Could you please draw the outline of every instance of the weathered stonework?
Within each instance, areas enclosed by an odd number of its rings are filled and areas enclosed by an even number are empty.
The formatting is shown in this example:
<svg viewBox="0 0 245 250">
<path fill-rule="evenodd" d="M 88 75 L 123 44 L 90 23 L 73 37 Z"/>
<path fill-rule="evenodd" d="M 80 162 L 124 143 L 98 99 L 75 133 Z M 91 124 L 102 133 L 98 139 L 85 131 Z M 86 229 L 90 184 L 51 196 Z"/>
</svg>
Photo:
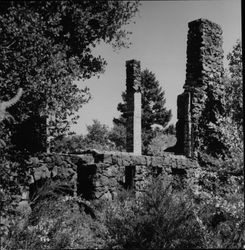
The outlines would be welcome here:
<svg viewBox="0 0 245 250">
<path fill-rule="evenodd" d="M 30 199 L 37 190 L 39 188 L 44 184 L 47 179 L 58 180 L 62 180 L 67 182 L 71 184 L 71 188 L 70 192 L 75 196 L 77 192 L 77 167 L 76 162 L 73 161 L 69 155 L 64 155 L 52 153 L 51 154 L 45 153 L 41 153 L 35 157 L 30 158 L 28 165 L 28 168 L 35 169 L 30 177 L 28 191 L 28 197 L 30 192 Z"/>
<path fill-rule="evenodd" d="M 186 79 L 184 87 L 184 93 L 178 96 L 177 102 L 178 112 L 176 128 L 177 132 L 176 134 L 177 138 L 176 150 L 178 154 L 183 154 L 189 157 L 195 157 L 200 145 L 199 135 L 199 126 L 200 118 L 205 107 L 205 103 L 207 98 L 207 90 L 210 84 L 220 84 L 224 69 L 223 68 L 222 30 L 220 26 L 206 19 L 199 19 L 188 23 L 189 29 L 187 47 L 187 56 Z"/>
<path fill-rule="evenodd" d="M 135 60 L 126 61 L 126 87 L 127 109 L 127 117 L 126 134 L 127 132 L 126 141 L 126 148 L 127 152 L 132 152 L 141 155 L 142 142 L 141 141 L 141 75 L 140 62 Z"/>
<path fill-rule="evenodd" d="M 31 160 L 29 164 L 37 170 L 29 187 L 23 187 L 22 194 L 22 200 L 20 205 L 27 206 L 29 197 L 31 198 L 33 193 L 44 184 L 46 180 L 50 179 L 55 180 L 62 180 L 72 184 L 72 189 L 66 191 L 71 195 L 79 195 L 88 200 L 108 199 L 110 200 L 116 197 L 121 190 L 126 189 L 130 189 L 134 190 L 136 197 L 143 193 L 147 185 L 152 182 L 154 178 L 159 177 L 164 181 L 166 176 L 171 178 L 176 182 L 184 183 L 193 179 L 198 180 L 198 177 L 202 170 L 197 161 L 182 155 L 165 154 L 161 157 L 145 156 L 136 155 L 132 153 L 120 152 L 101 152 L 94 150 L 89 150 L 74 154 L 41 154 Z M 239 176 L 243 176 L 242 172 Z"/>
<path fill-rule="evenodd" d="M 194 174 L 199 167 L 198 163 L 196 161 L 186 157 L 177 155 L 167 154 L 162 157 L 145 156 L 141 156 L 130 153 L 126 153 L 100 152 L 93 150 L 91 151 L 85 151 L 79 155 L 73 155 L 73 161 L 77 164 L 78 182 L 77 187 L 78 195 L 83 195 L 84 198 L 89 199 L 113 199 L 121 189 L 134 189 L 136 194 L 138 194 L 144 191 L 146 185 L 154 178 L 158 176 L 173 175 L 183 175 L 188 178 Z"/>
</svg>

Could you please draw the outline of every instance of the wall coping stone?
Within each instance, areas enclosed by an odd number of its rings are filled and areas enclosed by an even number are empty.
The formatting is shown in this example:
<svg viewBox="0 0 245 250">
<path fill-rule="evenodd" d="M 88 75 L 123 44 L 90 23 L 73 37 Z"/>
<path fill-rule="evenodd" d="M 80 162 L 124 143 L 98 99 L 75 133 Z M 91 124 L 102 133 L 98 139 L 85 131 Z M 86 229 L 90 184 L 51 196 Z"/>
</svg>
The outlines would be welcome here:
<svg viewBox="0 0 245 250">
<path fill-rule="evenodd" d="M 108 165 L 129 166 L 135 166 L 158 167 L 165 167 L 174 165 L 176 169 L 176 167 L 182 169 L 198 168 L 199 166 L 196 160 L 187 157 L 183 155 L 176 155 L 167 153 L 162 156 L 157 156 L 135 155 L 134 153 L 124 152 L 104 151 L 92 150 L 88 150 L 82 151 L 78 153 L 68 154 L 77 161 L 82 160 L 82 163 L 86 165 L 94 164 L 98 164 L 100 163 Z"/>
</svg>

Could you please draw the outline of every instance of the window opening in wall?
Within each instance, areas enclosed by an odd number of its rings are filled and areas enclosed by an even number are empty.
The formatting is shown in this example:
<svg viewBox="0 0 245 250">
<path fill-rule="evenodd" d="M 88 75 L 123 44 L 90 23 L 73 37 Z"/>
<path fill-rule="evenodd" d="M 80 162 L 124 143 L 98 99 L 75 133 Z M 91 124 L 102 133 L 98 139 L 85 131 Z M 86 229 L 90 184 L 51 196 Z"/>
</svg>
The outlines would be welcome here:
<svg viewBox="0 0 245 250">
<path fill-rule="evenodd" d="M 78 182 L 77 191 L 78 195 L 82 195 L 83 198 L 90 200 L 95 198 L 95 191 L 94 180 L 96 172 L 96 165 L 81 165 L 79 166 L 78 167 Z"/>
<path fill-rule="evenodd" d="M 126 166 L 125 169 L 125 188 L 128 189 L 134 189 L 135 187 L 135 168 L 136 170 L 135 166 Z"/>
</svg>

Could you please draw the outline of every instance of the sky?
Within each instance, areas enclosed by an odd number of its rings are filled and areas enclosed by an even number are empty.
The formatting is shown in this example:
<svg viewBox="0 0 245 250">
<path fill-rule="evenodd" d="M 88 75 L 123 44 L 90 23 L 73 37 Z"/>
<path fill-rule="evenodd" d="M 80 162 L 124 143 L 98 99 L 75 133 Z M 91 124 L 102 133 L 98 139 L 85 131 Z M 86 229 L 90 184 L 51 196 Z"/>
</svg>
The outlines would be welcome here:
<svg viewBox="0 0 245 250">
<path fill-rule="evenodd" d="M 71 130 L 78 134 L 86 135 L 87 131 L 87 125 L 91 125 L 94 119 L 99 120 L 102 124 L 106 124 L 110 129 L 113 125 L 113 118 L 121 116 L 117 108 L 118 103 L 122 101 L 121 95 L 126 89 L 126 68 L 125 64 L 127 60 L 135 59 L 141 61 L 141 70 L 148 69 L 154 73 L 160 85 L 165 92 L 166 102 L 166 107 L 172 110 L 172 120 L 169 122 L 175 124 L 177 120 L 177 96 L 183 92 L 183 86 L 185 82 L 186 66 L 186 56 L 188 25 L 189 22 L 200 18 L 205 18 L 220 25 L 223 31 L 223 48 L 225 57 L 232 49 L 237 39 L 241 37 L 241 0 L 208 0 L 204 1 L 200 0 L 190 1 L 142 1 L 139 12 L 133 20 L 135 21 L 126 26 L 127 30 L 133 32 L 130 36 L 131 45 L 130 48 L 121 49 L 117 52 L 113 51 L 112 47 L 103 43 L 98 45 L 93 52 L 96 55 L 101 55 L 107 62 L 105 72 L 98 77 L 94 77 L 88 80 L 79 82 L 78 86 L 82 87 L 86 86 L 89 87 L 92 97 L 88 104 L 85 104 L 78 113 L 80 117 L 77 124 L 72 126 Z M 224 66 L 227 66 L 227 61 L 224 59 Z"/>
</svg>

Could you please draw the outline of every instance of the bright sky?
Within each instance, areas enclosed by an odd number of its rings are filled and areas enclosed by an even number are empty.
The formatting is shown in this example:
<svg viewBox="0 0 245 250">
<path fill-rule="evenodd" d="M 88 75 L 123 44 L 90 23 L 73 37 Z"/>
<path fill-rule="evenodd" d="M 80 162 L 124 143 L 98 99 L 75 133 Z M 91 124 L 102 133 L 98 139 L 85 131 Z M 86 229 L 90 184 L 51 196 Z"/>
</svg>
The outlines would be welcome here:
<svg viewBox="0 0 245 250">
<path fill-rule="evenodd" d="M 166 102 L 166 107 L 172 110 L 173 117 L 170 123 L 176 123 L 177 107 L 177 95 L 183 92 L 183 86 L 185 81 L 188 22 L 201 18 L 206 18 L 220 25 L 223 30 L 223 47 L 225 56 L 230 52 L 237 39 L 241 37 L 241 0 L 197 0 L 193 1 L 142 1 L 139 14 L 135 18 L 135 24 L 132 23 L 126 27 L 133 34 L 129 37 L 132 44 L 129 49 L 122 49 L 115 53 L 110 46 L 103 44 L 98 45 L 94 53 L 105 58 L 108 64 L 105 69 L 105 73 L 101 75 L 99 79 L 95 77 L 83 82 L 79 82 L 79 86 L 89 86 L 92 97 L 89 103 L 83 106 L 79 113 L 80 117 L 77 124 L 72 126 L 72 131 L 78 134 L 87 134 L 86 125 L 91 125 L 94 119 L 98 119 L 101 123 L 112 127 L 112 121 L 114 117 L 119 117 L 120 113 L 117 110 L 118 103 L 122 101 L 121 94 L 126 88 L 126 69 L 125 64 L 126 60 L 136 59 L 141 61 L 141 70 L 147 68 L 153 72 L 165 92 Z"/>
</svg>

